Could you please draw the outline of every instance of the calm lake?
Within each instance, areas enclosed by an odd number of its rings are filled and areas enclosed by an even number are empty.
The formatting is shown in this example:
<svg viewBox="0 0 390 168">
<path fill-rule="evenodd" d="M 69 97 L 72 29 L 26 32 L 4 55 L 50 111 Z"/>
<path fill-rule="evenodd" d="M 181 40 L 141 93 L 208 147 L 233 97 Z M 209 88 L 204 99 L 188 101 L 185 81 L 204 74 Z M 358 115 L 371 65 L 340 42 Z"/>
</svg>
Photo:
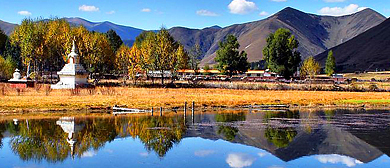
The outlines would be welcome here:
<svg viewBox="0 0 390 168">
<path fill-rule="evenodd" d="M 247 167 L 281 168 L 314 167 L 318 168 L 323 167 L 390 167 L 390 111 L 372 110 L 330 110 L 326 111 L 300 112 L 296 111 L 275 111 L 263 112 L 255 111 L 209 112 L 197 113 L 193 115 L 173 114 L 161 117 L 157 116 L 77 117 L 61 117 L 50 119 L 28 119 L 0 120 L 0 168 L 8 168 L 27 167 L 31 168 L 52 167 L 164 167 L 232 167 L 236 168 Z"/>
</svg>

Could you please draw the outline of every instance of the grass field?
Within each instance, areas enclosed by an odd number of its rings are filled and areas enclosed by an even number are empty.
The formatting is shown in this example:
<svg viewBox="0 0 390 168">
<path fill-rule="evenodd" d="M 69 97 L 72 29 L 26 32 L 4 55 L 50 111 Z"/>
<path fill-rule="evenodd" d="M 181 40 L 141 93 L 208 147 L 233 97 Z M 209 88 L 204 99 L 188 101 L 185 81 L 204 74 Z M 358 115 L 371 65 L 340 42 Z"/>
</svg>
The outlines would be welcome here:
<svg viewBox="0 0 390 168">
<path fill-rule="evenodd" d="M 356 74 L 354 73 L 350 73 L 344 74 L 344 77 L 349 78 L 356 78 L 362 80 L 370 80 L 374 78 L 374 79 L 379 80 L 385 80 L 390 78 L 390 71 L 384 71 L 382 72 L 372 72 Z"/>
<path fill-rule="evenodd" d="M 14 89 L 9 88 L 0 94 L 0 111 L 5 112 L 16 111 L 14 112 L 29 111 L 49 111 L 100 108 L 109 107 L 115 105 L 123 105 L 133 108 L 147 109 L 161 107 L 167 108 L 178 107 L 182 107 L 185 101 L 190 102 L 195 101 L 197 106 L 208 107 L 216 107 L 220 106 L 233 107 L 254 104 L 286 104 L 296 106 L 300 106 L 321 107 L 330 105 L 333 106 L 366 105 L 371 106 L 390 106 L 390 93 L 384 92 L 340 92 L 318 91 L 275 91 L 253 90 L 215 89 L 186 89 L 182 88 L 178 89 L 150 88 L 137 88 L 117 87 L 107 88 L 102 87 L 94 89 L 66 90 L 49 90 L 44 87 L 38 89 L 25 89 L 19 92 Z"/>
</svg>

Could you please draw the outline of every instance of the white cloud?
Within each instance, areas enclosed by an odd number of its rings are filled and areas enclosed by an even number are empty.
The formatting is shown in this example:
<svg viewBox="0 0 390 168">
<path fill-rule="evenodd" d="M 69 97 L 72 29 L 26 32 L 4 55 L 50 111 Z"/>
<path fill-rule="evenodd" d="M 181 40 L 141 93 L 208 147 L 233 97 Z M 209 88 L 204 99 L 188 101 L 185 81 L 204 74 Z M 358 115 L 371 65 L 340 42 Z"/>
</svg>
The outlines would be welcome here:
<svg viewBox="0 0 390 168">
<path fill-rule="evenodd" d="M 114 9 L 113 11 L 112 11 L 107 12 L 105 13 L 110 15 L 115 13 Z"/>
<path fill-rule="evenodd" d="M 216 151 L 214 150 L 197 150 L 199 151 L 195 151 L 194 154 L 195 156 L 199 157 L 203 157 L 214 154 Z"/>
<path fill-rule="evenodd" d="M 235 168 L 241 168 L 251 166 L 256 159 L 254 157 L 247 154 L 239 153 L 230 153 L 226 159 L 227 164 L 228 163 L 230 167 Z"/>
<path fill-rule="evenodd" d="M 237 14 L 246 14 L 258 9 L 255 3 L 250 1 L 244 0 L 233 0 L 228 6 L 230 13 Z"/>
<path fill-rule="evenodd" d="M 196 14 L 202 16 L 217 16 L 219 15 L 215 13 L 207 10 L 200 10 L 196 11 Z"/>
<path fill-rule="evenodd" d="M 145 8 L 140 11 L 142 12 L 151 12 L 151 9 L 147 8 Z"/>
<path fill-rule="evenodd" d="M 258 155 L 259 157 L 263 157 L 267 155 L 267 153 L 261 152 L 259 152 Z"/>
<path fill-rule="evenodd" d="M 330 3 L 339 2 L 344 2 L 348 0 L 323 0 L 326 2 Z"/>
<path fill-rule="evenodd" d="M 263 11 L 259 13 L 259 16 L 268 16 L 270 14 L 268 12 L 264 11 Z"/>
<path fill-rule="evenodd" d="M 16 13 L 20 14 L 18 15 L 28 16 L 32 15 L 32 13 L 28 11 L 20 11 Z"/>
<path fill-rule="evenodd" d="M 273 0 L 271 1 L 278 2 L 286 2 L 288 0 Z"/>
<path fill-rule="evenodd" d="M 364 163 L 356 159 L 346 156 L 339 155 L 335 154 L 330 154 L 332 155 L 324 155 L 316 156 L 315 158 L 320 162 L 325 164 L 326 163 L 330 163 L 334 164 L 341 163 L 349 167 L 353 167 L 357 165 L 358 164 L 362 164 Z"/>
<path fill-rule="evenodd" d="M 95 6 L 81 5 L 83 6 L 79 6 L 79 10 L 81 11 L 88 12 L 95 12 L 99 11 L 99 8 Z"/>
<path fill-rule="evenodd" d="M 81 157 L 83 158 L 88 157 L 93 157 L 98 154 L 97 153 L 96 151 L 86 151 L 88 152 L 84 152 Z"/>
<path fill-rule="evenodd" d="M 322 15 L 339 16 L 352 14 L 363 10 L 367 8 L 368 7 L 360 7 L 356 4 L 350 4 L 350 5 L 343 7 L 345 8 L 339 7 L 325 7 L 319 10 L 318 13 L 322 14 Z"/>
</svg>

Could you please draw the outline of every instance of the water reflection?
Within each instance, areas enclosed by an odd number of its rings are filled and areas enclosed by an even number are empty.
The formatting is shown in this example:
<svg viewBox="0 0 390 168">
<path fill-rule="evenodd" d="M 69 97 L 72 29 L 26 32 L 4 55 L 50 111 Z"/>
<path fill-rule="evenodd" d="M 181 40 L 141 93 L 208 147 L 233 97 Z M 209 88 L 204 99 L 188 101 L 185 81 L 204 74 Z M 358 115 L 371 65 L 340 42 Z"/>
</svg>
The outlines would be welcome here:
<svg viewBox="0 0 390 168">
<path fill-rule="evenodd" d="M 186 118 L 180 115 L 158 117 L 146 116 L 92 117 L 88 118 L 66 117 L 53 119 L 20 120 L 16 123 L 10 120 L 0 122 L 0 152 L 9 149 L 4 146 L 9 144 L 10 151 L 19 158 L 20 163 L 32 161 L 39 163 L 55 163 L 60 164 L 70 159 L 82 160 L 88 158 L 94 159 L 102 151 L 118 157 L 124 157 L 113 150 L 104 147 L 109 144 L 117 145 L 116 150 L 138 144 L 142 145 L 145 151 L 137 150 L 137 156 L 130 155 L 126 157 L 141 157 L 147 159 L 152 159 L 151 152 L 160 159 L 152 162 L 163 163 L 165 157 L 168 161 L 173 156 L 184 162 L 189 158 L 194 159 L 199 158 L 220 164 L 217 158 L 229 167 L 257 167 L 260 162 L 269 162 L 270 166 L 283 163 L 296 162 L 295 165 L 305 165 L 310 162 L 316 166 L 322 164 L 340 165 L 350 167 L 369 164 L 382 156 L 388 157 L 390 153 L 390 115 L 385 111 L 355 111 L 333 110 L 331 111 L 320 111 L 308 113 L 295 111 L 277 112 L 259 112 L 247 113 L 243 112 L 221 113 L 203 113 L 194 115 L 194 123 L 186 123 Z M 190 138 L 200 138 L 208 141 L 201 141 L 181 143 L 184 139 L 193 140 Z M 240 144 L 250 148 L 253 153 L 243 152 L 244 146 L 237 147 L 232 144 Z M 221 142 L 215 140 L 222 140 L 224 146 L 218 149 L 212 147 Z M 183 167 L 173 164 L 176 162 L 170 162 L 165 166 L 172 167 Z M 126 139 L 133 138 L 132 142 L 127 140 L 122 144 L 116 140 Z M 191 155 L 196 157 L 187 157 L 188 149 L 192 149 Z M 9 143 L 3 143 L 3 139 L 9 139 Z M 175 150 L 175 152 L 168 154 L 169 150 Z M 275 161 L 269 158 L 278 158 Z M 210 144 L 210 148 L 204 147 Z M 286 167 L 290 167 L 287 163 Z"/>
</svg>

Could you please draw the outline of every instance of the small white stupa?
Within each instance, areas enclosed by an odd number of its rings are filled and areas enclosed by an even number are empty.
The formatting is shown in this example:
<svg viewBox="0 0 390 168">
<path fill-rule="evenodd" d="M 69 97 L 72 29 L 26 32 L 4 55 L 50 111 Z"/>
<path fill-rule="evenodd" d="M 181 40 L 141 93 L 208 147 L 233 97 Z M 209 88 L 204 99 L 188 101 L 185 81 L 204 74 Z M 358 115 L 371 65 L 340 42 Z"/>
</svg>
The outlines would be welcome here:
<svg viewBox="0 0 390 168">
<path fill-rule="evenodd" d="M 59 73 L 58 71 L 57 74 L 59 75 L 60 81 L 56 84 L 51 86 L 52 89 L 74 89 L 77 87 L 82 87 L 88 84 L 88 79 L 87 81 L 88 74 L 86 70 L 84 68 L 80 63 L 79 55 L 77 53 L 77 48 L 75 44 L 75 41 L 73 41 L 73 45 L 71 53 L 68 56 L 68 62 Z"/>
</svg>

